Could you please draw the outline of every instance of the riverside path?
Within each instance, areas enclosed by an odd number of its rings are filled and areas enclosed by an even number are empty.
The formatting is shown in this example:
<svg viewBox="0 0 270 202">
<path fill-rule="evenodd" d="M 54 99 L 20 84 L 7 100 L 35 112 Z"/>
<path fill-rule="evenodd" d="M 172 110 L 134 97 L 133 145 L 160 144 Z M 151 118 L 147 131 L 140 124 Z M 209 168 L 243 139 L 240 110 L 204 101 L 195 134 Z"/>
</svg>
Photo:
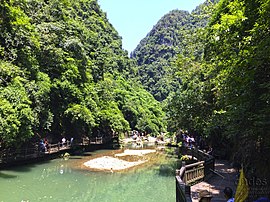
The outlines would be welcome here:
<svg viewBox="0 0 270 202">
<path fill-rule="evenodd" d="M 191 193 L 192 201 L 194 202 L 198 202 L 199 200 L 199 195 L 198 193 L 202 190 L 208 190 L 213 196 L 211 202 L 222 202 L 226 201 L 224 197 L 223 191 L 225 187 L 231 187 L 235 192 L 236 188 L 236 170 L 231 167 L 229 162 L 224 160 L 220 160 L 216 159 L 215 162 L 215 170 L 212 176 L 210 177 L 206 180 L 191 186 Z"/>
</svg>

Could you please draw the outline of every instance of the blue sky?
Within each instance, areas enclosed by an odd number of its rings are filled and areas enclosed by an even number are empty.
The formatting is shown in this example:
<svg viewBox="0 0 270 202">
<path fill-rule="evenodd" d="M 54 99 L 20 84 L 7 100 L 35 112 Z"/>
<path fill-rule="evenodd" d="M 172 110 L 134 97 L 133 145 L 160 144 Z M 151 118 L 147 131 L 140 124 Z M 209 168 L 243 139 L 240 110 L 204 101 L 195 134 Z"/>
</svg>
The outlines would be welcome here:
<svg viewBox="0 0 270 202">
<path fill-rule="evenodd" d="M 99 5 L 100 5 L 102 10 L 107 13 L 107 16 L 110 22 L 118 32 L 121 37 L 122 37 L 123 49 L 128 50 L 129 54 L 133 49 L 134 50 L 141 40 L 142 40 L 158 21 L 159 19 L 170 11 L 175 9 L 191 11 L 196 8 L 199 4 L 204 2 L 204 0 L 98 0 Z"/>
</svg>

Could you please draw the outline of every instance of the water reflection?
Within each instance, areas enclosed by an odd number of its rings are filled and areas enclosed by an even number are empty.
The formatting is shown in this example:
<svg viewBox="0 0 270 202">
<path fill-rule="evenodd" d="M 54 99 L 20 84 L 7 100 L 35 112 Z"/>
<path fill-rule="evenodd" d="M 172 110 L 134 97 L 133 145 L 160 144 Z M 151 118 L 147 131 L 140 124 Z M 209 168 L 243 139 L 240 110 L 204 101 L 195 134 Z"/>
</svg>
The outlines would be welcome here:
<svg viewBox="0 0 270 202">
<path fill-rule="evenodd" d="M 34 202 L 38 201 L 47 202 L 66 202 L 70 201 L 83 202 L 136 202 L 140 201 L 145 202 L 170 202 L 175 201 L 175 188 L 174 173 L 178 163 L 175 155 L 175 151 L 164 148 L 160 148 L 156 153 L 140 157 L 136 156 L 123 157 L 127 160 L 136 160 L 140 158 L 147 158 L 148 162 L 140 166 L 129 169 L 122 172 L 96 172 L 85 169 L 82 164 L 92 158 L 107 155 L 113 156 L 117 153 L 123 152 L 123 150 L 108 150 L 92 152 L 85 156 L 71 156 L 70 160 L 57 159 L 44 163 L 31 165 L 10 170 L 4 170 L 0 172 L 1 181 L 0 186 L 0 201 L 7 202 L 29 201 Z M 163 154 L 165 150 L 168 154 Z M 24 172 L 28 170 L 32 172 Z"/>
<path fill-rule="evenodd" d="M 72 168 L 68 165 L 69 164 L 61 161 L 60 160 L 59 164 L 56 165 L 51 167 L 45 168 L 43 169 L 41 174 L 39 178 L 39 180 L 44 180 L 46 178 L 53 177 L 60 174 L 61 175 L 65 174 L 70 173 L 72 172 Z"/>
<path fill-rule="evenodd" d="M 0 171 L 0 178 L 10 179 L 11 178 L 15 178 L 18 176 L 15 175 L 3 173 Z"/>
</svg>

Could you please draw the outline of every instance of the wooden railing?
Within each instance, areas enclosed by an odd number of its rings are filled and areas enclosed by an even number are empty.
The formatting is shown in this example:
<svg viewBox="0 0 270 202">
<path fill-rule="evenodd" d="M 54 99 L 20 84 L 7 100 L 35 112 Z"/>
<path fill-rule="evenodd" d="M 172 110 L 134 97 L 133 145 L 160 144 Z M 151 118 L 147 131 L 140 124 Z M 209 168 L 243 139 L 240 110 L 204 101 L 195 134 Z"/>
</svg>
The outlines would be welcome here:
<svg viewBox="0 0 270 202">
<path fill-rule="evenodd" d="M 38 158 L 43 156 L 49 154 L 57 153 L 62 151 L 71 149 L 72 145 L 76 145 L 85 146 L 93 144 L 104 144 L 112 140 L 111 136 L 106 136 L 104 137 L 83 138 L 80 142 L 75 143 L 70 141 L 67 141 L 63 143 L 59 142 L 58 143 L 50 144 L 47 145 L 45 150 L 41 151 L 38 145 L 35 147 L 30 148 L 13 150 L 9 149 L 0 151 L 0 164 L 6 164 L 10 163 Z M 119 136 L 113 136 L 113 138 L 117 137 Z"/>
<path fill-rule="evenodd" d="M 190 186 L 187 186 L 182 180 L 180 176 L 176 176 L 176 202 L 192 202 L 190 191 Z"/>
<path fill-rule="evenodd" d="M 95 137 L 91 138 L 90 139 L 88 138 L 83 138 L 82 141 L 82 145 L 98 144 L 103 144 L 104 140 L 104 138 L 102 137 Z"/>
<path fill-rule="evenodd" d="M 61 143 L 59 142 L 55 144 L 48 144 L 47 149 L 45 152 L 47 154 L 57 153 L 58 152 L 62 150 L 66 150 L 71 149 L 71 145 L 72 146 L 70 141 L 66 141 L 65 143 Z"/>
<path fill-rule="evenodd" d="M 180 170 L 176 170 L 176 202 L 191 202 L 190 190 L 190 186 L 198 181 L 203 179 L 207 176 L 214 171 L 214 165 L 215 161 L 214 157 L 202 151 L 197 149 L 192 148 L 187 150 L 186 149 L 186 154 L 191 154 L 192 158 L 196 158 L 199 162 L 187 165 L 186 165 L 184 161 L 182 163 Z"/>
<path fill-rule="evenodd" d="M 185 167 L 184 179 L 184 183 L 190 185 L 195 182 L 204 178 L 204 161 L 200 161 L 200 162 L 187 165 Z"/>
<path fill-rule="evenodd" d="M 2 150 L 0 153 L 0 164 L 4 164 L 8 163 L 21 161 L 33 159 L 37 158 L 42 157 L 47 154 L 49 154 L 58 153 L 58 152 L 71 149 L 71 142 L 69 141 L 67 141 L 64 143 L 48 144 L 45 150 L 46 151 L 41 151 L 41 150 L 38 146 L 29 148 L 13 150 L 12 149 Z"/>
<path fill-rule="evenodd" d="M 112 136 L 106 136 L 104 137 L 93 137 L 89 139 L 88 137 L 86 138 L 82 138 L 82 143 L 81 143 L 82 145 L 97 144 L 104 144 L 110 142 L 114 136 L 110 137 Z"/>
</svg>

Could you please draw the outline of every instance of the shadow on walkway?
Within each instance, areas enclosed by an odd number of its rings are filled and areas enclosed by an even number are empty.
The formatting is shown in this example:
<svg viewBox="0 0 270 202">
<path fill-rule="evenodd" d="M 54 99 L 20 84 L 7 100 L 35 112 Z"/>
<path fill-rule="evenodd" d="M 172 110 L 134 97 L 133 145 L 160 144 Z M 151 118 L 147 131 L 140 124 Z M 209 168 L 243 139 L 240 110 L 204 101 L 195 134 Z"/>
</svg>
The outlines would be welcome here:
<svg viewBox="0 0 270 202">
<path fill-rule="evenodd" d="M 217 160 L 216 158 L 215 167 L 215 172 L 217 173 L 213 173 L 211 177 L 207 180 L 199 183 L 193 186 L 191 186 L 191 191 L 192 201 L 194 202 L 198 202 L 198 193 L 202 190 L 207 190 L 213 195 L 212 202 L 224 202 L 226 201 L 224 197 L 223 191 L 225 187 L 231 187 L 235 192 L 236 188 L 236 170 L 231 167 L 229 162 L 224 160 Z"/>
</svg>

